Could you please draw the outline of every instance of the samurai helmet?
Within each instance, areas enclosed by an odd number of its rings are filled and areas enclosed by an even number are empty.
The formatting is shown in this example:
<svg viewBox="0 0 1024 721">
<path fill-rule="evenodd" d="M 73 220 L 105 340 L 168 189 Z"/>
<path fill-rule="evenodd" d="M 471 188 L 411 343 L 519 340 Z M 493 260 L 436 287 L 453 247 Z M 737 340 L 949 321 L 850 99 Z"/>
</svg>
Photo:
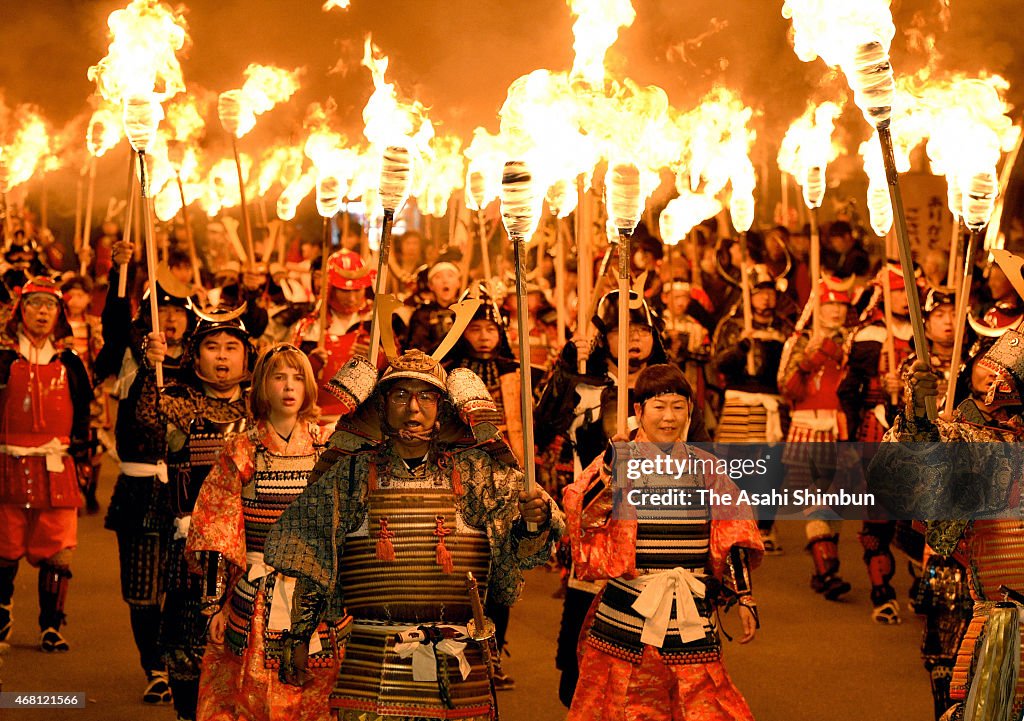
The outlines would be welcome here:
<svg viewBox="0 0 1024 721">
<path fill-rule="evenodd" d="M 481 301 L 480 306 L 474 314 L 471 320 L 488 320 L 495 323 L 504 329 L 505 325 L 505 321 L 495 300 L 487 290 L 485 284 L 481 283 L 474 288 L 470 288 L 463 292 L 459 298 L 460 301 L 476 298 Z"/>
<path fill-rule="evenodd" d="M 412 349 L 399 356 L 390 360 L 390 365 L 384 372 L 378 384 L 378 390 L 383 391 L 386 385 L 401 379 L 412 379 L 422 381 L 435 387 L 447 394 L 447 374 L 438 360 L 417 349 Z"/>
<path fill-rule="evenodd" d="M 646 281 L 647 273 L 643 272 L 633 282 L 633 286 L 629 293 L 629 322 L 648 326 L 653 330 L 655 335 L 659 335 L 662 329 L 662 321 L 647 303 L 643 296 L 643 291 Z M 595 327 L 604 335 L 618 328 L 618 313 L 619 291 L 614 289 L 606 294 L 598 301 L 592 321 Z"/>
<path fill-rule="evenodd" d="M 328 259 L 328 281 L 331 287 L 344 290 L 357 290 L 369 288 L 373 285 L 376 274 L 376 270 L 369 267 L 356 252 L 346 250 L 342 250 L 332 254 Z"/>
<path fill-rule="evenodd" d="M 848 305 L 852 303 L 852 297 L 850 293 L 855 277 L 852 276 L 845 281 L 831 276 L 823 276 L 818 287 L 818 295 L 820 303 L 840 303 Z"/>
<path fill-rule="evenodd" d="M 922 311 L 925 315 L 929 315 L 939 307 L 945 305 L 955 305 L 956 301 L 954 288 L 932 287 L 926 291 L 922 305 Z"/>
<path fill-rule="evenodd" d="M 195 312 L 199 319 L 198 323 L 190 338 L 190 343 L 193 355 L 196 356 L 199 346 L 204 338 L 217 333 L 224 332 L 237 337 L 244 342 L 248 352 L 250 346 L 248 332 L 241 318 L 247 308 L 247 304 L 243 303 L 240 307 L 232 310 L 218 308 L 205 312 L 196 309 Z"/>
<path fill-rule="evenodd" d="M 21 289 L 20 298 L 23 298 L 31 294 L 45 294 L 50 295 L 59 300 L 63 299 L 59 285 L 52 279 L 45 276 L 37 276 L 28 280 Z"/>
</svg>

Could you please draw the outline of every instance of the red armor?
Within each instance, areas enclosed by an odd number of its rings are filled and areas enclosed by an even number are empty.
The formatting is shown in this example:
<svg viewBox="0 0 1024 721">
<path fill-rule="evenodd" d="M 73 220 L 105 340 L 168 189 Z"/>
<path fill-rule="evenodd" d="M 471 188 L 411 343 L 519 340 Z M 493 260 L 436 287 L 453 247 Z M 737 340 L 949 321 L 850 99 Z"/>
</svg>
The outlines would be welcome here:
<svg viewBox="0 0 1024 721">
<path fill-rule="evenodd" d="M 0 407 L 4 408 L 0 421 L 0 441 L 4 446 L 36 448 L 56 440 L 65 447 L 69 442 L 74 412 L 65 365 L 57 360 L 43 365 L 31 364 L 22 357 L 12 363 L 8 384 L 0 393 Z M 29 508 L 70 508 L 79 506 L 80 498 L 74 462 L 65 450 L 60 456 L 60 469 L 48 470 L 46 456 L 17 456 L 9 452 L 0 452 L 0 503 L 20 505 Z"/>
</svg>

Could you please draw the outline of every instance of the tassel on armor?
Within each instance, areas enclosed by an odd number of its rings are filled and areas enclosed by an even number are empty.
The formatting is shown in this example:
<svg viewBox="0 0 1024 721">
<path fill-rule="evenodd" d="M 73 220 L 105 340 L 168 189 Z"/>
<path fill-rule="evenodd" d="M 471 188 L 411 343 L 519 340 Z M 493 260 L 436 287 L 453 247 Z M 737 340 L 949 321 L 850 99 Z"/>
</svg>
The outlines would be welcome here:
<svg viewBox="0 0 1024 721">
<path fill-rule="evenodd" d="M 450 552 L 445 543 L 445 538 L 453 532 L 445 526 L 445 520 L 444 516 L 436 516 L 436 528 L 433 533 L 438 539 L 435 551 L 435 557 L 437 564 L 441 566 L 444 573 L 449 574 L 453 573 L 454 569 L 454 563 Z"/>
<path fill-rule="evenodd" d="M 395 551 L 393 546 L 392 539 L 395 535 L 389 528 L 387 518 L 381 518 L 379 521 L 379 528 L 376 545 L 376 559 L 383 561 L 396 561 Z"/>
</svg>

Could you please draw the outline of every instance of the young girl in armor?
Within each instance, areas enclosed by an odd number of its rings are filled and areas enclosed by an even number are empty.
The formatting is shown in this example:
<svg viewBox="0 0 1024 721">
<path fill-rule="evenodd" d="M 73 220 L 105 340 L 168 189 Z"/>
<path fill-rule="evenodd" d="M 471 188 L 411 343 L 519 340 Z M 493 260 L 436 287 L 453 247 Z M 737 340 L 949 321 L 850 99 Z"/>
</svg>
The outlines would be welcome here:
<svg viewBox="0 0 1024 721">
<path fill-rule="evenodd" d="M 337 634 L 323 626 L 315 637 L 321 644 L 310 648 L 309 665 L 313 682 L 302 689 L 279 683 L 277 671 L 282 629 L 288 628 L 290 598 L 295 580 L 286 578 L 263 562 L 263 545 L 267 530 L 289 503 L 301 493 L 322 446 L 314 375 L 306 355 L 288 343 L 268 348 L 255 363 L 249 405 L 255 425 L 229 440 L 201 489 L 196 502 L 187 547 L 188 560 L 199 567 L 206 552 L 220 552 L 226 567 L 226 593 L 220 599 L 209 599 L 209 640 L 202 663 L 197 719 L 230 721 L 236 718 L 318 720 L 329 717 L 328 698 L 337 670 Z"/>
</svg>

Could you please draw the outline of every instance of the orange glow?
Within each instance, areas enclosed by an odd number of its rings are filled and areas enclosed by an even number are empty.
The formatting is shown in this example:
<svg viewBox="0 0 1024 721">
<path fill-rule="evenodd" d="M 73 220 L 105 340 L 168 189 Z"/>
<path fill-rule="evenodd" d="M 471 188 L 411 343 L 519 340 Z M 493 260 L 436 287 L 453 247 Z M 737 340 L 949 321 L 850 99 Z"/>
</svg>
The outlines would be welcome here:
<svg viewBox="0 0 1024 721">
<path fill-rule="evenodd" d="M 573 15 L 577 18 L 573 26 L 575 58 L 572 70 L 572 77 L 580 77 L 592 85 L 599 86 L 603 84 L 605 73 L 604 61 L 606 53 L 616 40 L 620 28 L 631 26 L 636 16 L 630 0 L 566 0 Z"/>
<path fill-rule="evenodd" d="M 841 113 L 841 107 L 835 103 L 827 102 L 816 106 L 810 103 L 804 114 L 791 125 L 782 141 L 777 159 L 780 170 L 793 176 L 804 191 L 805 202 L 811 207 L 820 207 L 824 186 L 825 167 L 839 155 L 841 149 L 832 139 L 836 119 Z"/>
<path fill-rule="evenodd" d="M 115 110 L 110 105 L 104 105 L 93 113 L 88 123 L 86 137 L 86 145 L 90 155 L 97 158 L 102 156 L 119 143 L 123 135 L 121 122 Z"/>
<path fill-rule="evenodd" d="M 246 80 L 241 89 L 229 91 L 221 94 L 218 105 L 218 111 L 221 122 L 225 129 L 239 139 L 243 137 L 255 127 L 257 116 L 264 114 L 280 103 L 287 101 L 299 88 L 299 77 L 301 69 L 289 71 L 273 66 L 250 64 L 244 72 Z"/>
<path fill-rule="evenodd" d="M 185 89 L 177 53 L 184 48 L 187 39 L 186 22 L 181 12 L 155 0 L 133 0 L 127 7 L 113 12 L 108 19 L 110 42 L 107 55 L 88 71 L 88 78 L 96 82 L 98 91 L 105 100 L 119 106 L 127 96 L 155 93 L 161 103 Z"/>
<path fill-rule="evenodd" d="M 3 161 L 8 174 L 7 190 L 15 188 L 31 179 L 33 175 L 52 155 L 50 135 L 48 125 L 34 106 L 28 105 L 20 105 L 12 113 L 3 113 L 4 130 L 0 137 L 6 141 L 3 145 Z"/>
</svg>

